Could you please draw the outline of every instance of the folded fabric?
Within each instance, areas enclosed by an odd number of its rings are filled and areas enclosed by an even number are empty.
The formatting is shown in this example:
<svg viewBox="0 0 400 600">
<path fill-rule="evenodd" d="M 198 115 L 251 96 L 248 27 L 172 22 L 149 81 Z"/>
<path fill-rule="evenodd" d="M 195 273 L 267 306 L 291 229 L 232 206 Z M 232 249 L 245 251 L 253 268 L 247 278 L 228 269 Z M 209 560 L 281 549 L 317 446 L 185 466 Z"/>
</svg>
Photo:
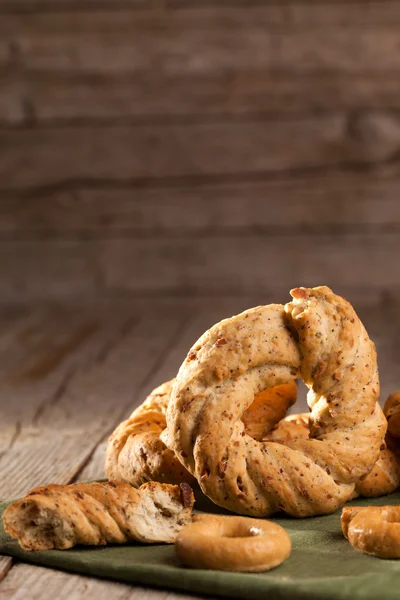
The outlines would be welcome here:
<svg viewBox="0 0 400 600">
<path fill-rule="evenodd" d="M 400 561 L 379 559 L 357 553 L 341 533 L 340 518 L 341 510 L 332 515 L 302 519 L 281 518 L 271 520 L 285 527 L 292 539 L 293 548 L 291 556 L 279 567 L 264 574 L 250 574 L 195 570 L 181 567 L 176 556 L 173 545 L 152 545 L 132 544 L 124 546 L 96 547 L 78 547 L 65 551 L 25 552 L 5 533 L 1 523 L 0 530 L 0 553 L 15 557 L 19 560 L 87 575 L 106 577 L 122 582 L 127 582 L 195 593 L 248 600 L 258 599 L 301 600 L 398 600 L 400 587 Z M 356 500 L 354 504 L 366 506 L 371 505 L 400 504 L 400 492 L 378 499 Z M 201 496 L 196 503 L 197 509 L 209 512 L 222 512 Z M 0 511 L 1 515 L 7 504 L 1 504 Z"/>
</svg>

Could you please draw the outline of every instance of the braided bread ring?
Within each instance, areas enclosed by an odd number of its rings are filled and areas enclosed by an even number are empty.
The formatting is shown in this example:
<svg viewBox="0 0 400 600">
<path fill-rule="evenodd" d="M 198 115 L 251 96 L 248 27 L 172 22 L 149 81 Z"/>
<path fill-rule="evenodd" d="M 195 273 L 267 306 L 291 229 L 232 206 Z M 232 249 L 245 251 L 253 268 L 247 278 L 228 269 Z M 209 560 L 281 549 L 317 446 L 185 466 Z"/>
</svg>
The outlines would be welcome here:
<svg viewBox="0 0 400 600">
<path fill-rule="evenodd" d="M 358 480 L 352 498 L 360 496 L 367 497 L 377 497 L 389 494 L 395 491 L 400 485 L 400 463 L 399 459 L 393 451 L 388 448 L 384 448 L 380 452 L 378 459 L 370 473 Z M 296 415 L 291 415 L 280 421 L 263 439 L 263 441 L 275 441 L 283 443 L 299 438 L 305 439 L 309 438 L 309 413 L 301 413 Z"/>
<path fill-rule="evenodd" d="M 342 512 L 341 521 L 343 534 L 357 551 L 383 558 L 393 559 L 400 558 L 400 507 L 396 506 L 384 506 L 382 507 L 345 507 Z"/>
<path fill-rule="evenodd" d="M 216 503 L 234 512 L 256 516 L 268 516 L 280 510 L 299 517 L 332 512 L 349 499 L 359 478 L 369 472 L 377 459 L 386 429 L 386 421 L 376 401 L 379 393 L 379 385 L 375 348 L 351 305 L 326 287 L 310 289 L 298 288 L 291 292 L 295 301 L 285 306 L 275 305 L 254 308 L 217 324 L 204 334 L 194 346 L 179 371 L 167 410 L 168 444 L 190 472 L 195 475 L 204 493 Z M 310 439 L 296 439 L 283 445 L 272 442 L 262 443 L 245 434 L 241 416 L 252 402 L 255 394 L 269 387 L 287 382 L 299 376 L 300 369 L 304 383 L 310 388 L 308 402 L 311 409 Z M 288 329 L 288 325 L 295 331 L 298 342 Z"/>
<path fill-rule="evenodd" d="M 186 482 L 192 485 L 196 480 L 183 466 L 172 451 L 161 441 L 160 436 L 166 426 L 165 413 L 170 396 L 174 380 L 164 383 L 153 390 L 142 404 L 134 410 L 129 419 L 122 422 L 115 430 L 109 439 L 106 451 L 105 472 L 108 479 L 117 481 L 124 481 L 136 487 L 148 481 L 157 481 L 163 483 L 177 484 L 182 482 Z"/>
<path fill-rule="evenodd" d="M 106 452 L 105 472 L 108 480 L 123 481 L 137 487 L 148 481 L 156 481 L 173 484 L 184 482 L 193 485 L 196 480 L 184 467 L 172 451 L 167 448 L 163 441 L 166 424 L 165 415 L 174 380 L 171 380 L 154 389 L 142 404 L 131 414 L 130 418 L 122 422 L 115 430 L 109 439 Z M 256 439 L 261 439 L 268 430 L 285 415 L 289 407 L 297 400 L 297 386 L 292 382 L 266 390 L 254 398 L 253 403 L 242 416 L 246 432 Z"/>
<path fill-rule="evenodd" d="M 400 446 L 399 442 L 400 434 L 400 392 L 395 392 L 388 397 L 384 406 L 383 412 L 388 421 L 388 428 L 385 439 L 387 447 L 381 450 L 378 460 L 372 470 L 368 475 L 357 482 L 356 491 L 359 495 L 367 497 L 376 497 L 392 493 L 400 487 Z"/>
<path fill-rule="evenodd" d="M 231 571 L 244 571 L 249 572 L 266 571 L 274 568 L 280 564 L 291 554 L 291 540 L 286 531 L 280 526 L 269 521 L 230 516 L 195 515 L 192 523 L 181 530 L 175 542 L 175 549 L 178 556 L 184 564 L 195 568 Z"/>
<path fill-rule="evenodd" d="M 244 425 L 244 432 L 254 439 L 261 441 L 274 425 L 282 420 L 286 414 L 288 408 L 294 404 L 297 398 L 297 387 L 294 381 L 291 381 L 286 384 L 275 386 L 262 391 L 256 395 L 251 405 L 242 415 L 241 420 Z"/>
</svg>

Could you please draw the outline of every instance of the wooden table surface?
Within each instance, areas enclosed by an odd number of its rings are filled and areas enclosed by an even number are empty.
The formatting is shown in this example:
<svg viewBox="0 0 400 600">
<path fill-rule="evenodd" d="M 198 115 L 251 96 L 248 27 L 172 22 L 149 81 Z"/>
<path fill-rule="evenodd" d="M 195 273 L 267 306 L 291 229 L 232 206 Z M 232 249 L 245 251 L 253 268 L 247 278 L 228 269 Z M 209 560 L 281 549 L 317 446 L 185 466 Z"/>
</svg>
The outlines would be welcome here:
<svg viewBox="0 0 400 600">
<path fill-rule="evenodd" d="M 257 299 L 243 297 L 234 299 L 217 299 L 209 301 L 175 301 L 143 300 L 125 304 L 106 304 L 81 307 L 43 306 L 35 308 L 1 309 L 0 314 L 0 499 L 16 498 L 33 486 L 50 482 L 65 483 L 104 476 L 103 464 L 106 439 L 117 423 L 127 416 L 152 388 L 175 375 L 188 350 L 200 334 L 215 322 L 257 303 Z M 184 598 L 180 594 L 125 585 L 14 562 L 7 556 L 0 559 L 0 596 L 2 600 L 70 598 L 124 599 L 143 598 L 159 600 Z M 399 302 L 387 297 L 376 303 L 360 302 L 356 306 L 378 348 L 383 399 L 400 384 L 397 366 L 399 323 L 397 318 Z M 304 410 L 304 393 L 294 411 Z"/>
</svg>

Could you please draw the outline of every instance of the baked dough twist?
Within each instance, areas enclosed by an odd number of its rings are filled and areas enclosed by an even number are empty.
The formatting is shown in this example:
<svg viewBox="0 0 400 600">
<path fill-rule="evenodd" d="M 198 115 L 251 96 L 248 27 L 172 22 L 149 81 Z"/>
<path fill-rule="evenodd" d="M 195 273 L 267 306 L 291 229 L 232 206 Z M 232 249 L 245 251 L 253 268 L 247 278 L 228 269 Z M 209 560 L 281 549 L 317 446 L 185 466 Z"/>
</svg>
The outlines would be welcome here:
<svg viewBox="0 0 400 600">
<path fill-rule="evenodd" d="M 341 520 L 343 534 L 357 551 L 383 558 L 393 559 L 400 558 L 400 507 L 396 506 L 370 507 L 357 507 L 353 506 L 343 508 Z"/>
<path fill-rule="evenodd" d="M 400 392 L 395 392 L 386 399 L 383 411 L 388 423 L 388 427 L 385 439 L 386 447 L 381 450 L 379 457 L 371 472 L 366 476 L 358 481 L 356 487 L 356 491 L 359 495 L 367 497 L 376 497 L 392 493 L 400 487 Z"/>
<path fill-rule="evenodd" d="M 171 450 L 163 443 L 163 433 L 166 427 L 165 415 L 174 382 L 174 378 L 154 389 L 142 404 L 134 410 L 129 419 L 122 422 L 110 436 L 106 451 L 105 472 L 108 479 L 128 482 L 137 488 L 146 481 L 156 481 L 174 484 L 186 482 L 194 486 L 195 478 L 186 469 Z M 252 404 L 242 416 L 246 432 L 256 439 L 262 439 L 265 433 L 278 421 L 284 417 L 289 407 L 297 400 L 297 389 L 296 384 L 292 381 L 283 385 L 267 389 L 256 396 Z"/>
<path fill-rule="evenodd" d="M 281 510 L 298 517 L 334 512 L 351 497 L 357 480 L 371 470 L 378 457 L 386 430 L 386 420 L 377 403 L 379 384 L 375 348 L 351 305 L 326 287 L 309 289 L 297 288 L 291 291 L 294 301 L 284 307 L 280 305 L 261 306 L 220 322 L 204 334 L 193 347 L 179 371 L 167 410 L 167 443 L 182 463 L 197 479 L 204 493 L 216 503 L 234 512 L 256 516 L 267 516 Z M 310 409 L 310 439 L 295 439 L 284 444 L 257 441 L 245 433 L 241 416 L 252 403 L 254 395 L 270 387 L 290 381 L 301 375 L 309 389 L 308 402 Z"/>
<path fill-rule="evenodd" d="M 178 484 L 184 482 L 194 485 L 195 479 L 185 468 L 176 457 L 174 453 L 161 441 L 160 436 L 166 426 L 165 415 L 174 380 L 164 383 L 153 390 L 142 404 L 134 410 L 129 419 L 122 422 L 115 430 L 109 439 L 106 451 L 105 472 L 108 479 L 123 481 L 137 487 L 148 481 L 156 481 L 164 483 Z"/>
<path fill-rule="evenodd" d="M 183 528 L 175 540 L 175 550 L 182 563 L 195 568 L 252 572 L 265 571 L 275 568 L 289 556 L 291 551 L 291 541 L 289 535 L 281 526 L 266 520 L 252 519 L 246 517 L 203 515 L 196 515 L 193 519 L 193 523 Z"/>
<path fill-rule="evenodd" d="M 176 486 L 151 482 L 144 485 L 138 490 L 123 482 L 99 482 L 64 485 L 49 485 L 32 489 L 25 497 L 9 505 L 3 515 L 4 528 L 12 537 L 16 538 L 23 550 L 67 549 L 79 544 L 91 545 L 120 544 L 133 540 L 150 543 L 168 542 L 172 543 L 181 528 L 191 522 L 191 516 L 194 499 L 192 490 L 188 484 Z"/>
<path fill-rule="evenodd" d="M 389 494 L 395 491 L 400 485 L 400 461 L 398 456 L 393 451 L 388 448 L 383 448 L 380 452 L 379 457 L 369 474 L 363 477 L 357 481 L 352 498 L 360 496 L 369 497 L 377 497 Z M 285 443 L 291 440 L 299 438 L 305 439 L 309 438 L 309 413 L 302 413 L 295 415 L 291 415 L 282 420 L 265 436 L 263 441 L 274 441 Z"/>
</svg>

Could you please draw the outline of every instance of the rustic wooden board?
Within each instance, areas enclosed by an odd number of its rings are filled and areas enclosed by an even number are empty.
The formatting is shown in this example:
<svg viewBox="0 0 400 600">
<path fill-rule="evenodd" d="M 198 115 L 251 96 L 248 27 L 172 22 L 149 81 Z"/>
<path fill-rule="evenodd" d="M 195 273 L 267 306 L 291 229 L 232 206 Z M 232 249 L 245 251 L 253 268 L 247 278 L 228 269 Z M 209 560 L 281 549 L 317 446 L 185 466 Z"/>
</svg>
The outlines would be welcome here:
<svg viewBox="0 0 400 600">
<path fill-rule="evenodd" d="M 76 243 L 69 243 L 59 252 L 56 248 L 48 247 L 45 252 L 40 251 L 40 245 L 31 255 L 27 246 L 21 247 L 11 242 L 8 248 L 2 244 L 0 255 L 0 271 L 2 275 L 0 286 L 0 302 L 15 301 L 21 304 L 39 295 L 43 300 L 51 299 L 52 295 L 48 286 L 51 281 L 60 298 L 77 297 L 89 297 L 95 288 L 97 275 L 94 269 L 91 249 L 87 247 L 85 253 L 81 254 L 82 248 L 77 247 Z M 37 254 L 38 249 L 41 256 Z"/>
<path fill-rule="evenodd" d="M 4 556 L 0 556 L 0 582 L 5 578 L 12 566 L 12 560 L 10 557 Z"/>
<path fill-rule="evenodd" d="M 35 10 L 47 11 L 80 10 L 97 9 L 114 10 L 141 9 L 145 8 L 155 10 L 160 8 L 160 13 L 167 8 L 172 9 L 185 9 L 217 7 L 236 8 L 242 6 L 250 6 L 251 8 L 259 6 L 265 9 L 265 0 L 152 0 L 148 1 L 144 0 L 0 0 L 0 8 L 5 12 L 27 12 Z M 273 0 L 268 3 L 268 7 L 271 11 L 275 7 L 285 6 L 288 14 L 290 14 L 289 9 L 298 13 L 301 18 L 310 17 L 317 15 L 319 19 L 342 20 L 349 11 L 357 11 L 365 8 L 365 4 L 359 0 L 349 0 L 346 5 L 348 12 L 344 10 L 343 2 L 335 0 Z M 381 8 L 383 4 L 390 14 L 392 0 L 372 0 L 368 5 L 368 10 L 364 18 L 368 21 L 370 11 L 377 19 L 383 18 Z"/>
<path fill-rule="evenodd" d="M 57 300 L 103 297 L 119 298 L 124 295 L 179 295 L 224 296 L 246 294 L 273 296 L 284 294 L 295 285 L 318 285 L 327 282 L 339 292 L 354 296 L 365 291 L 377 298 L 383 289 L 399 293 L 393 266 L 399 256 L 400 233 L 388 232 L 384 234 L 366 233 L 298 235 L 294 233 L 272 236 L 267 233 L 228 234 L 216 236 L 199 235 L 194 238 L 186 234 L 169 237 L 83 241 L 2 242 L 0 257 L 0 297 L 3 302 L 27 298 L 36 301 L 50 299 Z"/>
<path fill-rule="evenodd" d="M 0 146 L 3 150 L 0 177 L 2 188 L 21 188 L 84 181 L 132 181 L 152 178 L 157 179 L 184 176 L 198 177 L 202 176 L 255 174 L 346 167 L 376 167 L 394 158 L 400 146 L 400 119 L 394 114 L 374 113 L 361 114 L 349 121 L 344 114 L 317 115 L 280 121 L 270 120 L 256 121 L 148 126 L 125 126 L 35 129 L 0 130 Z"/>
<path fill-rule="evenodd" d="M 400 89 L 399 73 L 360 73 L 320 72 L 303 73 L 257 70 L 250 67 L 213 74 L 197 74 L 160 76 L 151 72 L 137 75 L 108 73 L 93 75 L 47 73 L 42 76 L 14 70 L 11 76 L 0 73 L 0 124 L 62 123 L 74 125 L 94 122 L 114 123 L 138 120 L 148 120 L 198 118 L 218 118 L 271 115 L 281 119 L 287 114 L 320 111 L 348 110 L 352 111 L 373 109 L 384 110 L 398 110 Z"/>
<path fill-rule="evenodd" d="M 156 65 L 159 73 L 217 72 L 251 66 L 258 69 L 306 70 L 377 71 L 399 69 L 400 55 L 396 25 L 400 19 L 400 9 L 398 3 L 387 3 L 382 11 L 376 2 L 371 11 L 362 3 L 349 7 L 342 4 L 331 9 L 314 12 L 314 8 L 291 10 L 275 4 L 266 7 L 238 8 L 204 8 L 188 10 L 156 11 L 109 11 L 33 12 L 26 15 L 4 13 L 0 25 L 0 33 L 15 45 L 15 63 L 30 69 L 42 71 L 58 69 L 67 72 L 95 72 L 114 71 L 142 72 Z"/>
<path fill-rule="evenodd" d="M 75 311 L 67 310 L 45 316 L 41 313 L 29 323 L 15 330 L 15 338 L 4 340 L 3 352 L 10 358 L 1 373 L 2 425 L 0 432 L 0 461 L 2 470 L 10 474 L 2 479 L 0 497 L 5 498 L 23 491 L 28 487 L 35 484 L 46 471 L 50 480 L 60 472 L 68 471 L 70 476 L 76 473 L 80 465 L 77 455 L 81 452 L 87 455 L 92 449 L 74 435 L 80 432 L 66 429 L 65 441 L 59 434 L 54 422 L 49 428 L 40 428 L 39 419 L 49 406 L 55 407 L 62 397 L 72 377 L 98 354 L 100 348 L 112 338 L 111 328 L 105 325 L 99 332 L 92 314 L 87 313 L 77 318 Z M 113 321 L 114 327 L 119 323 L 114 315 Z M 14 472 L 15 462 L 18 466 Z"/>
<path fill-rule="evenodd" d="M 105 441 L 99 443 L 85 465 L 83 467 L 78 474 L 74 479 L 74 481 L 87 481 L 104 479 L 105 477 L 104 469 L 106 448 L 108 436 L 107 435 Z"/>
<path fill-rule="evenodd" d="M 60 600 L 80 600 L 85 599 L 108 600 L 112 597 L 112 600 L 185 600 L 198 597 L 190 595 L 175 593 L 169 591 L 155 590 L 91 578 L 62 572 L 30 565 L 16 564 L 0 586 L 1 600 L 20 600 L 21 596 L 32 600 L 52 600 L 56 598 Z"/>
<path fill-rule="evenodd" d="M 92 9 L 120 10 L 133 9 L 137 8 L 140 9 L 154 7 L 165 7 L 165 0 L 70 0 L 0 0 L 0 10 L 4 13 L 20 13 L 24 14 L 34 11 L 48 11 L 53 12 L 74 10 L 75 11 Z"/>
<path fill-rule="evenodd" d="M 304 236 L 281 236 L 273 239 L 268 236 L 230 237 L 217 239 L 205 237 L 197 240 L 176 239 L 172 248 L 169 240 L 131 242 L 122 240 L 112 244 L 105 243 L 103 256 L 104 264 L 104 279 L 106 287 L 117 290 L 124 289 L 138 290 L 135 278 L 128 279 L 130 272 L 140 273 L 140 285 L 149 292 L 159 290 L 170 292 L 189 291 L 199 293 L 204 291 L 229 295 L 238 292 L 237 272 L 241 272 L 241 284 L 248 294 L 269 288 L 288 289 L 296 284 L 308 286 L 319 285 L 323 282 L 329 282 L 331 286 L 339 291 L 346 287 L 390 287 L 394 285 L 392 259 L 399 256 L 399 234 L 389 234 L 382 236 L 356 234 L 348 236 L 333 236 L 321 235 L 311 239 Z"/>
<path fill-rule="evenodd" d="M 127 332 L 116 329 L 112 338 L 107 335 L 90 360 L 83 361 L 83 365 L 72 369 L 63 364 L 64 377 L 58 387 L 52 372 L 43 374 L 37 383 L 30 377 L 24 386 L 17 382 L 6 386 L 7 398 L 15 398 L 5 409 L 5 423 L 11 423 L 13 415 L 18 427 L 12 439 L 5 446 L 0 459 L 0 469 L 4 476 L 0 484 L 0 499 L 18 495 L 39 482 L 45 483 L 51 481 L 68 482 L 77 475 L 103 436 L 119 421 L 127 406 L 132 404 L 137 381 L 142 381 L 151 370 L 155 362 L 164 355 L 164 345 L 171 342 L 184 318 L 184 311 L 179 315 L 164 315 L 164 319 L 151 317 L 138 323 L 134 322 Z M 43 379 L 47 381 L 46 396 L 42 397 Z M 26 394 L 30 397 L 28 410 L 24 409 Z M 63 436 L 58 432 L 62 426 Z"/>
<path fill-rule="evenodd" d="M 310 235 L 316 232 L 371 231 L 394 231 L 400 224 L 400 178 L 367 176 L 363 173 L 346 173 L 329 176 L 315 175 L 270 181 L 203 183 L 183 183 L 177 186 L 154 188 L 103 186 L 96 188 L 69 188 L 28 193 L 4 194 L 0 200 L 0 239 L 21 240 L 43 239 L 110 238 L 116 237 L 200 234 L 215 235 L 241 233 L 264 232 L 277 237 L 287 232 Z"/>
</svg>

